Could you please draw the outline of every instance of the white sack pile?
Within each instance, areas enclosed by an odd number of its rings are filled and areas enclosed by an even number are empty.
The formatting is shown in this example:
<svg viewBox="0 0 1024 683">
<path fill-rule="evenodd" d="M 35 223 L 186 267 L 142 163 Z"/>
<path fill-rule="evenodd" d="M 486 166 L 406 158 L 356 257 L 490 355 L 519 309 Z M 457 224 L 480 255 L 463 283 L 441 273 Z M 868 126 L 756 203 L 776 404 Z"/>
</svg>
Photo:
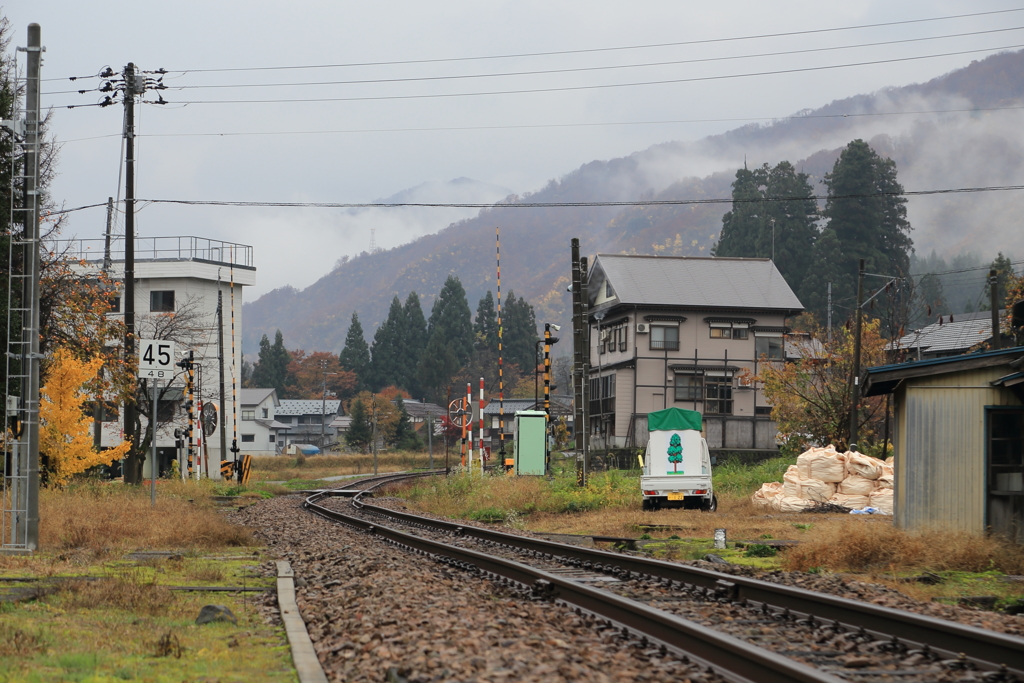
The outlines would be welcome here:
<svg viewBox="0 0 1024 683">
<path fill-rule="evenodd" d="M 800 511 L 819 502 L 827 502 L 855 509 L 874 507 L 884 514 L 892 514 L 893 500 L 893 468 L 891 464 L 863 454 L 853 452 L 839 453 L 830 445 L 823 448 L 812 448 L 798 457 L 796 465 L 791 465 L 785 474 L 783 483 L 775 482 L 766 483 L 751 497 L 754 504 L 782 512 Z"/>
</svg>

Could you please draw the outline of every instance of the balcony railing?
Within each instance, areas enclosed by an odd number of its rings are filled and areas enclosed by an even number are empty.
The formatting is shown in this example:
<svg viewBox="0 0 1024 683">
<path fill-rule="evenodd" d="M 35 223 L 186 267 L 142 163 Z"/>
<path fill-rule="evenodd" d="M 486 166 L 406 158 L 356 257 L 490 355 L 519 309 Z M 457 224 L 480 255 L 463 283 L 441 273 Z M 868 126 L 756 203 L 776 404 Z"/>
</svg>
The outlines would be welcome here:
<svg viewBox="0 0 1024 683">
<path fill-rule="evenodd" d="M 679 348 L 679 344 L 678 340 L 662 340 L 664 341 L 650 340 L 650 349 L 655 350 L 664 350 L 677 351 Z"/>
<path fill-rule="evenodd" d="M 135 241 L 135 257 L 137 261 L 200 261 L 249 268 L 254 268 L 253 250 L 252 246 L 193 236 L 168 236 L 164 237 L 137 237 Z M 56 244 L 55 251 L 70 258 L 90 262 L 102 262 L 105 257 L 105 240 L 100 238 L 59 240 Z M 110 261 L 119 262 L 124 260 L 124 236 L 117 236 L 110 241 Z"/>
</svg>

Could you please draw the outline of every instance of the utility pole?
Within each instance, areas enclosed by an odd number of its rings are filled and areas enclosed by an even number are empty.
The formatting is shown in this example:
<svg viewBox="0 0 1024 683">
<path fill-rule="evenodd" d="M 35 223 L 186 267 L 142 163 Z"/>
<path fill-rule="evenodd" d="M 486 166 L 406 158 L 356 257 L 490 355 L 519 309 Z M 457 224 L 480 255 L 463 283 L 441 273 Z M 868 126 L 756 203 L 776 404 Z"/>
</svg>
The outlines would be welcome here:
<svg viewBox="0 0 1024 683">
<path fill-rule="evenodd" d="M 27 321 L 24 317 L 22 372 L 27 376 L 27 386 L 22 385 L 23 407 L 23 428 L 27 435 L 25 546 L 28 550 L 38 550 L 39 534 L 39 466 L 40 342 L 40 224 L 39 155 L 41 119 L 40 99 L 41 43 L 41 26 L 32 22 L 27 29 L 27 44 L 25 146 L 25 196 L 23 205 L 26 209 L 24 227 L 24 273 L 27 277 L 23 286 L 28 290 Z"/>
<path fill-rule="evenodd" d="M 855 330 L 854 349 L 853 372 L 851 392 L 851 401 L 849 449 L 855 451 L 857 447 L 858 431 L 858 406 L 860 398 L 860 388 L 859 383 L 860 373 L 863 289 L 865 270 L 865 259 L 859 259 L 857 298 L 855 312 Z"/>
<path fill-rule="evenodd" d="M 584 409 L 582 385 L 584 356 L 584 327 L 586 323 L 582 314 L 582 287 L 580 272 L 579 239 L 574 237 L 571 241 L 571 283 L 573 314 L 573 374 L 574 430 L 574 446 L 577 456 L 577 484 L 581 487 L 585 486 L 588 474 L 584 455 L 582 426 Z"/>
<path fill-rule="evenodd" d="M 588 476 L 591 470 L 591 465 L 589 443 L 589 401 L 590 397 L 589 380 L 590 339 L 589 316 L 588 263 L 587 257 L 580 257 L 581 320 L 582 338 L 581 342 L 583 351 L 581 370 L 582 422 L 574 428 L 582 432 L 583 439 L 584 469 Z"/>
<path fill-rule="evenodd" d="M 124 71 L 124 89 L 125 125 L 124 134 L 126 145 L 125 170 L 125 252 L 124 295 L 123 299 L 125 328 L 124 357 L 126 365 L 135 369 L 135 285 L 134 280 L 135 256 L 134 252 L 135 240 L 134 212 L 135 204 L 135 193 L 134 178 L 135 170 L 134 147 L 134 108 L 136 92 L 136 73 L 134 63 L 129 62 Z M 141 484 L 141 459 L 135 437 L 136 410 L 134 392 L 124 402 L 124 436 L 132 442 L 123 473 L 125 483 Z"/>
<path fill-rule="evenodd" d="M 998 274 L 996 270 L 992 269 L 989 273 L 990 305 L 991 309 L 992 337 L 992 350 L 1001 350 L 1001 338 L 999 317 L 998 288 L 999 290 Z"/>
<path fill-rule="evenodd" d="M 223 309 L 223 297 L 218 280 L 218 294 L 216 315 L 218 335 L 219 390 L 220 444 L 220 458 L 227 461 L 226 407 L 225 403 L 224 334 Z"/>
<path fill-rule="evenodd" d="M 827 288 L 827 338 L 829 345 L 831 345 L 832 339 L 832 282 L 830 281 Z"/>
<path fill-rule="evenodd" d="M 107 208 L 106 229 L 105 231 L 103 269 L 104 273 L 108 272 L 112 266 L 111 247 L 111 239 L 113 222 L 114 206 L 114 202 L 113 197 L 108 197 Z"/>
</svg>

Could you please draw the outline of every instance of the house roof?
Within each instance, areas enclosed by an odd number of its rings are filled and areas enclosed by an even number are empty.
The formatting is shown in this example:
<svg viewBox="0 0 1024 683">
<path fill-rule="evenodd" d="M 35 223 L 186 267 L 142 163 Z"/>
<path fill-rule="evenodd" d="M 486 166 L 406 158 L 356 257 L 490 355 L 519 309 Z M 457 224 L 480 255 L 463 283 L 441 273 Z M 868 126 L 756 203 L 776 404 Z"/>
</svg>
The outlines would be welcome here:
<svg viewBox="0 0 1024 683">
<path fill-rule="evenodd" d="M 435 417 L 446 415 L 447 411 L 442 407 L 432 403 L 420 402 L 409 400 L 404 400 L 403 403 L 407 413 L 412 419 L 424 419 L 431 415 Z"/>
<path fill-rule="evenodd" d="M 291 430 L 292 425 L 282 423 L 275 420 L 262 419 L 256 418 L 255 422 L 266 428 L 274 430 Z"/>
<path fill-rule="evenodd" d="M 597 258 L 590 274 L 590 282 L 604 275 L 611 284 L 618 304 L 670 306 L 704 309 L 764 309 L 790 311 L 800 311 L 804 307 L 770 259 L 695 257 L 674 257 L 600 254 Z"/>
<path fill-rule="evenodd" d="M 933 323 L 918 330 L 905 335 L 891 345 L 892 349 L 920 349 L 922 353 L 932 354 L 962 352 L 990 339 L 992 335 L 991 312 L 950 315 L 946 321 Z"/>
<path fill-rule="evenodd" d="M 275 405 L 279 404 L 276 395 L 276 390 L 273 388 L 243 388 L 239 390 L 239 404 L 244 406 L 257 405 L 263 402 L 269 395 L 274 394 L 275 401 Z"/>
<path fill-rule="evenodd" d="M 329 427 L 343 431 L 347 431 L 351 425 L 353 419 L 349 416 L 337 416 L 329 423 Z"/>
<path fill-rule="evenodd" d="M 1024 346 L 1015 348 L 945 357 L 869 368 L 865 374 L 864 396 L 884 395 L 893 392 L 902 380 L 1002 365 L 1009 365 L 1016 369 L 1019 364 L 1014 362 L 1024 357 Z"/>
<path fill-rule="evenodd" d="M 301 400 L 287 399 L 281 401 L 275 411 L 276 415 L 332 415 L 338 413 L 340 402 L 338 399 L 328 399 L 325 402 L 317 399 L 309 400 Z"/>
<path fill-rule="evenodd" d="M 504 414 L 510 417 L 519 411 L 536 409 L 543 410 L 543 396 L 536 403 L 532 398 L 526 399 L 505 399 L 503 403 Z M 571 414 L 572 410 L 571 397 L 565 396 L 550 396 L 552 414 Z M 483 410 L 483 415 L 499 415 L 499 401 L 492 398 Z"/>
</svg>

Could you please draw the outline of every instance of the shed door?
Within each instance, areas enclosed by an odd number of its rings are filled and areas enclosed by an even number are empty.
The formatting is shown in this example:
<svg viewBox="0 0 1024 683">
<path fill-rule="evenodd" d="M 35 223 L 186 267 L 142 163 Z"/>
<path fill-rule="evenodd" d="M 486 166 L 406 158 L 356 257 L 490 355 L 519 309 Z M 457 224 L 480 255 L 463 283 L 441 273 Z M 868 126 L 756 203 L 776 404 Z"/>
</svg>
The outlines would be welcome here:
<svg viewBox="0 0 1024 683">
<path fill-rule="evenodd" d="M 999 409 L 988 410 L 987 524 L 993 532 L 1005 535 L 1024 544 L 1024 409 Z"/>
</svg>

